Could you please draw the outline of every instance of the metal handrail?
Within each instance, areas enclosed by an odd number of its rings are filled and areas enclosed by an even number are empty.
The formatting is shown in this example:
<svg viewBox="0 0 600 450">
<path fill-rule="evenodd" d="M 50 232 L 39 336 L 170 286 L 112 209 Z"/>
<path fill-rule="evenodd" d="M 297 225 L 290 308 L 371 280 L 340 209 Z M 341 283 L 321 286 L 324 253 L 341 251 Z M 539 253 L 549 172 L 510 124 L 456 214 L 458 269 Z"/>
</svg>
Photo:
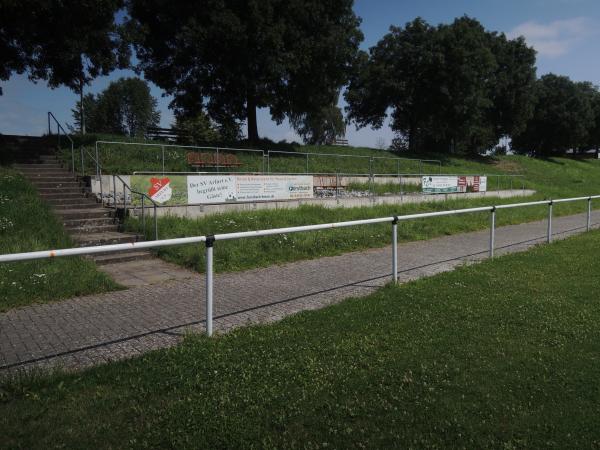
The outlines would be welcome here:
<svg viewBox="0 0 600 450">
<path fill-rule="evenodd" d="M 125 251 L 135 249 L 144 249 L 205 242 L 206 252 L 206 333 L 211 337 L 213 316 L 212 312 L 213 302 L 213 247 L 216 241 L 230 240 L 275 235 L 287 233 L 305 232 L 346 227 L 382 223 L 392 223 L 392 282 L 397 283 L 398 279 L 397 224 L 402 221 L 480 212 L 490 212 L 489 258 L 494 258 L 495 242 L 496 212 L 500 209 L 545 205 L 549 207 L 548 211 L 546 240 L 549 244 L 552 239 L 552 222 L 553 204 L 580 201 L 587 201 L 586 231 L 591 230 L 592 199 L 599 199 L 600 195 L 591 196 L 498 205 L 404 215 L 405 216 L 391 216 L 360 220 L 250 231 L 150 241 L 76 248 L 50 250 L 0 255 L 0 263 L 68 256 L 96 254 L 95 253 Z"/>
<path fill-rule="evenodd" d="M 58 146 L 60 149 L 60 131 L 62 130 L 66 138 L 70 141 L 71 149 L 72 168 L 72 172 L 75 173 L 75 166 L 74 147 L 74 143 L 70 136 L 66 132 L 60 123 L 57 119 L 52 112 L 48 111 L 47 115 L 48 117 L 48 133 L 49 137 L 52 133 L 51 126 L 51 117 L 56 124 L 57 128 Z"/>
<path fill-rule="evenodd" d="M 116 178 L 120 181 L 123 187 L 123 218 L 125 219 L 127 212 L 127 197 L 126 192 L 128 189 L 131 194 L 136 194 L 140 196 L 142 200 L 142 212 L 144 236 L 145 234 L 145 215 L 144 198 L 147 198 L 153 204 L 154 218 L 154 228 L 155 240 L 158 240 L 158 231 L 157 212 L 158 204 L 150 197 L 146 194 L 132 189 L 119 174 L 113 174 L 113 203 L 115 211 L 116 212 L 118 208 L 117 202 L 116 185 Z M 102 178 L 102 167 L 98 160 L 86 149 L 85 152 L 96 164 L 97 170 L 97 176 L 100 186 L 100 199 L 102 204 L 104 204 L 104 196 Z"/>
</svg>

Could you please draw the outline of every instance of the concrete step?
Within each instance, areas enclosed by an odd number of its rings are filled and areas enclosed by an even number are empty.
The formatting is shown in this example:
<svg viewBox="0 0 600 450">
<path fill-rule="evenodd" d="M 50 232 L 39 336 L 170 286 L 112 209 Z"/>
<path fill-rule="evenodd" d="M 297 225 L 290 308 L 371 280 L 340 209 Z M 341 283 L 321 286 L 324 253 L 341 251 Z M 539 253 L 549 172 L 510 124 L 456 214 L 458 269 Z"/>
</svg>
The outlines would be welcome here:
<svg viewBox="0 0 600 450">
<path fill-rule="evenodd" d="M 144 250 L 140 250 L 138 251 L 133 251 L 115 252 L 108 254 L 103 253 L 92 255 L 91 258 L 99 265 L 105 265 L 122 262 L 126 262 L 140 260 L 145 260 L 153 258 L 152 252 Z"/>
<path fill-rule="evenodd" d="M 82 187 L 80 183 L 72 179 L 49 181 L 42 181 L 33 179 L 29 181 L 36 186 L 38 190 L 50 188 L 54 188 L 63 190 L 77 188 L 75 189 L 79 189 Z"/>
<path fill-rule="evenodd" d="M 81 186 L 78 187 L 74 186 L 72 187 L 38 187 L 37 189 L 39 193 L 44 194 L 65 194 L 69 193 L 82 195 L 85 189 Z"/>
<path fill-rule="evenodd" d="M 75 182 L 80 183 L 72 175 L 68 174 L 60 174 L 62 175 L 46 176 L 42 175 L 36 176 L 30 176 L 26 175 L 26 177 L 30 182 L 35 183 L 49 183 L 53 182 L 60 183 L 71 182 Z"/>
<path fill-rule="evenodd" d="M 30 180 L 38 178 L 59 177 L 69 177 L 73 180 L 75 178 L 72 173 L 62 169 L 56 170 L 34 170 L 30 171 L 28 170 L 20 169 L 20 171 L 26 178 Z"/>
<path fill-rule="evenodd" d="M 62 193 L 58 190 L 54 190 L 57 192 L 39 192 L 40 196 L 45 200 L 64 199 L 81 199 L 88 198 L 90 197 L 85 197 L 84 193 L 80 191 L 76 192 L 72 192 Z"/>
<path fill-rule="evenodd" d="M 109 217 L 102 217 L 98 218 L 73 219 L 63 220 L 63 226 L 66 228 L 76 228 L 88 226 L 96 226 L 115 225 L 116 223 L 113 218 Z"/>
<path fill-rule="evenodd" d="M 73 238 L 75 242 L 79 247 L 116 244 L 129 243 L 134 243 L 142 240 L 142 236 L 132 233 L 110 232 L 107 232 L 74 235 Z"/>
<path fill-rule="evenodd" d="M 63 221 L 69 220 L 84 219 L 96 219 L 108 217 L 112 217 L 112 211 L 105 208 L 74 209 L 62 208 L 56 208 L 55 210 L 56 214 L 60 216 Z"/>
<path fill-rule="evenodd" d="M 62 168 L 62 165 L 55 163 L 45 163 L 33 162 L 31 163 L 18 163 L 13 165 L 13 167 L 20 170 L 25 169 L 32 169 L 36 170 L 41 169 L 54 169 L 58 170 Z"/>
<path fill-rule="evenodd" d="M 82 209 L 97 208 L 100 206 L 97 202 L 90 198 L 83 197 L 65 198 L 53 198 L 47 199 L 43 199 L 56 208 L 73 209 L 77 209 L 78 206 Z"/>
<path fill-rule="evenodd" d="M 84 234 L 88 235 L 105 233 L 106 232 L 118 232 L 118 224 L 110 224 L 112 225 L 107 225 L 87 226 L 71 228 L 66 228 L 67 232 L 72 236 Z"/>
</svg>

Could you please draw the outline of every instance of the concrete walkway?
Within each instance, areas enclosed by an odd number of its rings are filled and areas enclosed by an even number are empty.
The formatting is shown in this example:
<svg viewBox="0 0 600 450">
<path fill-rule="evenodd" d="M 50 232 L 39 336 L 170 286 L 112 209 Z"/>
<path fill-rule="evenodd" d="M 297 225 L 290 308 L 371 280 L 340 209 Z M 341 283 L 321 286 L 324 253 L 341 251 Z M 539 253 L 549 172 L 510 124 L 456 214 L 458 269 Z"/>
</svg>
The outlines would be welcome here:
<svg viewBox="0 0 600 450">
<path fill-rule="evenodd" d="M 173 280 L 161 284 L 140 286 L 122 291 L 76 298 L 56 303 L 24 307 L 0 314 L 0 375 L 35 367 L 60 367 L 74 369 L 134 356 L 153 349 L 168 347 L 179 342 L 185 332 L 204 330 L 204 276 L 197 275 L 192 278 Z M 321 308 L 349 297 L 368 295 L 391 279 L 391 247 L 382 248 L 236 273 L 215 275 L 215 332 L 223 332 L 242 325 L 271 322 L 300 311 Z M 459 265 L 487 257 L 489 230 L 403 244 L 399 248 L 399 279 L 405 281 L 450 270 Z M 545 240 L 546 221 L 498 228 L 496 238 L 497 254 L 520 251 Z M 585 214 L 553 219 L 554 238 L 559 239 L 585 230 Z M 593 222 L 600 220 L 600 212 L 594 212 Z M 215 257 L 220 257 L 216 248 Z"/>
</svg>

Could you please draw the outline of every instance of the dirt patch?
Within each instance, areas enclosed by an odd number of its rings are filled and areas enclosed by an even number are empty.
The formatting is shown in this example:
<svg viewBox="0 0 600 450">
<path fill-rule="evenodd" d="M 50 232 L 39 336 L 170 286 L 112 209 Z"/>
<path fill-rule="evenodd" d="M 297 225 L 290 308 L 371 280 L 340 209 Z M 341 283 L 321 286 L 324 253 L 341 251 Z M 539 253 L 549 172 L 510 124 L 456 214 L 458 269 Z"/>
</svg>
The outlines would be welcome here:
<svg viewBox="0 0 600 450">
<path fill-rule="evenodd" d="M 494 165 L 499 169 L 506 172 L 519 172 L 523 171 L 521 166 L 518 162 L 502 159 L 495 161 Z"/>
</svg>

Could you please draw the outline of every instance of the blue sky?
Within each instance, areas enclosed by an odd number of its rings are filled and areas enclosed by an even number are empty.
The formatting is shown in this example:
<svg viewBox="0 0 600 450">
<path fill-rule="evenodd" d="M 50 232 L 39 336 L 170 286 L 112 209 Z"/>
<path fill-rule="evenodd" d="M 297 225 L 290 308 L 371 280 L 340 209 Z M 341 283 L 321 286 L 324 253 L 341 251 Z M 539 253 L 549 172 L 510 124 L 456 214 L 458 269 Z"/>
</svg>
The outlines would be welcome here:
<svg viewBox="0 0 600 450">
<path fill-rule="evenodd" d="M 374 45 L 387 31 L 390 25 L 402 25 L 418 16 L 422 17 L 431 24 L 446 23 L 464 14 L 477 18 L 487 29 L 501 31 L 510 36 L 522 35 L 538 52 L 537 61 L 538 75 L 550 72 L 567 75 L 578 81 L 587 80 L 600 85 L 600 49 L 597 44 L 600 40 L 600 0 L 427 0 L 413 1 L 355 0 L 355 11 L 362 19 L 361 27 L 365 37 L 362 47 L 366 49 Z M 63 122 L 73 122 L 70 111 L 77 99 L 77 95 L 65 88 L 49 89 L 44 82 L 32 83 L 24 76 L 14 76 L 7 82 L 1 82 L 5 92 L 0 98 L 0 133 L 37 135 L 42 133 L 47 125 L 46 113 L 49 109 Z M 352 145 L 375 146 L 378 139 L 383 138 L 388 145 L 393 135 L 387 126 L 379 130 L 363 129 L 357 131 L 353 125 L 348 125 L 347 137 Z M 260 110 L 258 116 L 259 135 L 275 139 L 299 140 L 287 123 L 278 126 L 271 121 L 267 110 Z M 172 113 L 168 108 L 169 98 L 162 97 L 162 90 L 152 85 L 152 93 L 158 99 L 161 112 L 161 124 L 169 127 L 172 121 Z M 89 88 L 94 93 L 103 90 L 113 78 L 135 75 L 130 71 L 116 71 L 109 76 L 96 79 Z"/>
</svg>

